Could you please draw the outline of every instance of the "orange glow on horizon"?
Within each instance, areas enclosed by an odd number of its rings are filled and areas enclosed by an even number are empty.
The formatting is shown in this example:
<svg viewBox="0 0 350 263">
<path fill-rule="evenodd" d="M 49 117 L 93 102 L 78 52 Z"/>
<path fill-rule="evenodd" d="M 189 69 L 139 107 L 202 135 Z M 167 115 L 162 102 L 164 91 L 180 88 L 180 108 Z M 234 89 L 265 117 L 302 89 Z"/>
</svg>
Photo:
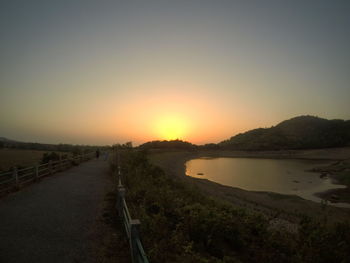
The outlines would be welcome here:
<svg viewBox="0 0 350 263">
<path fill-rule="evenodd" d="M 158 86 L 158 88 L 153 88 L 152 94 L 145 94 L 141 92 L 132 95 L 132 97 L 126 98 L 118 105 L 112 106 L 116 108 L 111 115 L 114 115 L 113 122 L 109 125 L 104 126 L 104 129 L 112 134 L 109 137 L 113 138 L 113 134 L 127 141 L 133 141 L 135 145 L 141 144 L 149 141 L 162 140 L 175 140 L 177 139 L 197 144 L 201 144 L 220 141 L 228 138 L 232 136 L 237 128 L 243 123 L 238 120 L 238 115 L 229 115 L 221 110 L 224 108 L 219 106 L 224 102 L 216 98 L 217 94 L 203 94 L 196 88 L 190 89 L 190 86 L 196 87 L 194 85 L 177 83 L 177 85 L 147 85 L 150 87 Z M 166 86 L 171 86 L 171 91 L 161 89 Z M 129 103 L 122 103 L 126 101 Z"/>
<path fill-rule="evenodd" d="M 180 139 L 184 140 L 188 135 L 189 129 L 189 124 L 184 117 L 177 115 L 170 115 L 166 116 L 161 116 L 157 119 L 155 120 L 153 125 L 154 133 L 159 139 L 166 140 L 171 140 Z"/>
</svg>

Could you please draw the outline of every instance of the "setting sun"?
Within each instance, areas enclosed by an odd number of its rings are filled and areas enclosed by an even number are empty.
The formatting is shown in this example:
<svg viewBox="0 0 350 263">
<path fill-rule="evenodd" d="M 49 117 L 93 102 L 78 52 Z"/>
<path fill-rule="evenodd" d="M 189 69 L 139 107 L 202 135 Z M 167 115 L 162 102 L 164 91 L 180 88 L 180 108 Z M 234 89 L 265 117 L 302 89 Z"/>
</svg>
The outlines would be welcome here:
<svg viewBox="0 0 350 263">
<path fill-rule="evenodd" d="M 157 136 L 158 137 L 165 140 L 184 139 L 188 133 L 189 128 L 188 126 L 188 122 L 183 118 L 179 116 L 173 115 L 169 116 L 163 116 L 156 120 L 155 123 L 154 127 L 154 131 Z"/>
<path fill-rule="evenodd" d="M 96 262 L 271 262 L 350 262 L 350 62 L 350 1 L 256 0 L 247 1 L 211 0 L 60 1 L 17 0 L 1 1 L 0 44 L 0 262 Z"/>
</svg>

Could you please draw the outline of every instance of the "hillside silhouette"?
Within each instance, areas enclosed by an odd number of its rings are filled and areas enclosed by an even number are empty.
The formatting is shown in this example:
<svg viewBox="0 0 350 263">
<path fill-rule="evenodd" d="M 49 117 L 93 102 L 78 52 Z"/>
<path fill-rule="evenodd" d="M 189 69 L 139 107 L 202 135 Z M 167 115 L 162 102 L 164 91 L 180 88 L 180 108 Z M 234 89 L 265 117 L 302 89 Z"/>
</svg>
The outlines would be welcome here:
<svg viewBox="0 0 350 263">
<path fill-rule="evenodd" d="M 153 141 L 147 142 L 139 146 L 140 149 L 145 149 L 143 150 L 150 149 L 174 149 L 191 150 L 195 149 L 199 146 L 197 146 L 189 142 L 180 140 L 168 140 L 170 141 L 165 140 L 161 141 L 160 140 L 157 140 Z"/>
<path fill-rule="evenodd" d="M 282 122 L 277 125 L 270 128 L 261 128 L 255 129 L 239 134 L 219 143 L 220 148 L 224 149 L 241 150 L 269 150 L 292 149 L 324 148 L 350 146 L 350 121 L 338 120 L 339 119 L 329 120 L 313 116 L 299 116 Z"/>
<path fill-rule="evenodd" d="M 138 147 L 141 149 L 169 149 L 192 150 L 200 149 L 209 150 L 276 150 L 299 149 L 307 149 L 326 148 L 350 146 L 350 120 L 342 120 L 338 119 L 330 120 L 313 116 L 305 115 L 307 116 L 299 116 L 282 122 L 270 128 L 257 128 L 234 136 L 217 144 L 213 143 L 202 145 L 196 145 L 189 142 L 180 140 L 162 141 L 158 140 L 144 143 Z"/>
<path fill-rule="evenodd" d="M 38 143 L 36 142 L 24 142 L 6 138 L 4 137 L 0 137 L 0 149 L 4 148 L 13 149 L 25 149 L 32 150 L 53 151 L 66 152 L 77 153 L 77 154 L 82 152 L 85 151 L 87 152 L 102 148 L 106 148 L 107 146 L 82 145 L 64 144 L 63 143 L 57 144 Z"/>
<path fill-rule="evenodd" d="M 152 149 L 201 150 L 276 150 L 299 149 L 307 149 L 326 148 L 350 146 L 350 120 L 345 120 L 337 119 L 329 120 L 313 116 L 306 115 L 292 118 L 281 122 L 275 126 L 268 128 L 257 128 L 234 136 L 217 144 L 213 143 L 209 143 L 204 145 L 196 145 L 186 141 L 178 140 L 158 140 L 147 142 L 138 146 L 139 149 Z M 0 137 L 0 148 L 33 149 L 38 150 L 55 151 L 78 152 L 82 149 L 89 150 L 93 150 L 98 146 L 59 144 L 57 145 L 53 144 L 33 143 L 16 141 L 8 138 Z M 132 147 L 130 142 L 128 147 Z"/>
</svg>

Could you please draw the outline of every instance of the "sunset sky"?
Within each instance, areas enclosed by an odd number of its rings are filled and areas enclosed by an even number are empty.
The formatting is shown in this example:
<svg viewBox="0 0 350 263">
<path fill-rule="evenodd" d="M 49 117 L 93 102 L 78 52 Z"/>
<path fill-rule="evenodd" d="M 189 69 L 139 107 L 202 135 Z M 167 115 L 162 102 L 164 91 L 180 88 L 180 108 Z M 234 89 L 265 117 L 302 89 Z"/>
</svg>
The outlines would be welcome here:
<svg viewBox="0 0 350 263">
<path fill-rule="evenodd" d="M 18 140 L 52 143 L 103 144 L 132 141 L 136 144 L 157 139 L 183 139 L 199 144 L 224 140 L 240 132 L 259 127 L 268 127 L 295 116 L 308 114 L 328 118 L 350 119 L 350 1 L 242 1 L 224 0 L 122 1 L 28 1 L 7 0 L 1 1 L 0 12 L 0 136 Z"/>
</svg>

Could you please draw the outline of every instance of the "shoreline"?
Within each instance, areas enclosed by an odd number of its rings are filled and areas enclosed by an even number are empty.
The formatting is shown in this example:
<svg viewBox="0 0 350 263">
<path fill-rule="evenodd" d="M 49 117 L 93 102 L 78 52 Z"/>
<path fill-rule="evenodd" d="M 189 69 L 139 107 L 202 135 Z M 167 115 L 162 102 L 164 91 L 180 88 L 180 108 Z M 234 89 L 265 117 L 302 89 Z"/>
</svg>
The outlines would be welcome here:
<svg viewBox="0 0 350 263">
<path fill-rule="evenodd" d="M 350 209 L 320 204 L 292 195 L 286 195 L 270 192 L 263 192 L 249 191 L 238 188 L 223 185 L 204 179 L 191 177 L 186 175 L 186 170 L 185 163 L 192 159 L 207 157 L 212 158 L 226 157 L 245 158 L 293 159 L 318 160 L 325 160 L 340 161 L 349 159 L 350 155 L 350 147 L 342 148 L 309 150 L 287 151 L 250 152 L 230 151 L 158 151 L 149 151 L 149 157 L 150 161 L 164 170 L 170 176 L 178 178 L 198 187 L 203 191 L 215 198 L 227 201 L 236 206 L 242 208 L 247 208 L 257 212 L 261 212 L 269 217 L 275 217 L 277 213 L 279 218 L 294 222 L 300 218 L 300 214 L 305 214 L 319 219 L 323 217 L 332 222 L 345 220 L 349 220 L 350 216 Z M 335 193 L 323 193 L 324 197 Z M 332 189 L 335 191 L 344 189 Z M 350 191 L 349 186 L 346 188 Z"/>
</svg>

